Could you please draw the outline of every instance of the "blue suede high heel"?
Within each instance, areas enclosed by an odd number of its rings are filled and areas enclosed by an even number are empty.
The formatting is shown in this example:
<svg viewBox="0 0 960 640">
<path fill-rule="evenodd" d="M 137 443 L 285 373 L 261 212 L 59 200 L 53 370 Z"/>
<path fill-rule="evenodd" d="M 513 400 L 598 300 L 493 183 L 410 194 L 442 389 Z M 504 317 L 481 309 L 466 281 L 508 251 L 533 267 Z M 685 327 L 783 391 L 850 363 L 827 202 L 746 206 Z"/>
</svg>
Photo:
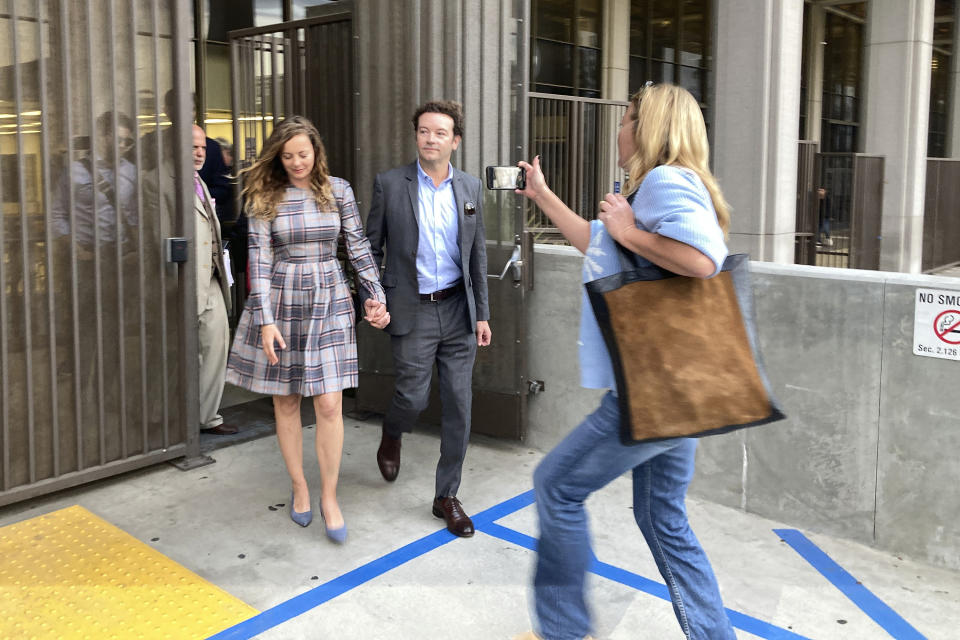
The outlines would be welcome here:
<svg viewBox="0 0 960 640">
<path fill-rule="evenodd" d="M 290 517 L 294 522 L 302 527 L 308 526 L 312 521 L 312 509 L 309 509 L 305 512 L 298 512 L 294 510 L 294 495 L 291 493 L 290 504 Z"/>
<path fill-rule="evenodd" d="M 322 520 L 324 524 L 326 535 L 328 539 L 337 544 L 342 544 L 345 542 L 347 535 L 347 528 L 345 522 L 340 528 L 332 529 L 326 525 L 325 518 L 321 509 L 320 511 Z"/>
</svg>

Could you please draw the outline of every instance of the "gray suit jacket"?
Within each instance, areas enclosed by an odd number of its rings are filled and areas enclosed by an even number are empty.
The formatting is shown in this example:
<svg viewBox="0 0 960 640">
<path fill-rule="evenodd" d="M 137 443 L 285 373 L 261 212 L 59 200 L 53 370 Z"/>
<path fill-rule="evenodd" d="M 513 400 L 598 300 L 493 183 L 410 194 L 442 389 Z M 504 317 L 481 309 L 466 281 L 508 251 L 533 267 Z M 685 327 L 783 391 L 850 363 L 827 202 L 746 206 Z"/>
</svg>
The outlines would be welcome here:
<svg viewBox="0 0 960 640">
<path fill-rule="evenodd" d="M 365 231 L 379 269 L 392 322 L 384 329 L 392 335 L 400 336 L 411 332 L 419 303 L 419 293 L 416 260 L 419 239 L 418 206 L 418 181 L 417 164 L 415 162 L 377 175 L 374 181 L 373 194 Z M 482 216 L 482 187 L 479 179 L 454 168 L 452 184 L 458 213 L 458 242 L 469 311 L 469 326 L 471 332 L 475 330 L 476 322 L 489 320 L 487 276 L 486 236 Z M 475 213 L 468 215 L 465 208 L 469 202 L 473 205 Z"/>
</svg>

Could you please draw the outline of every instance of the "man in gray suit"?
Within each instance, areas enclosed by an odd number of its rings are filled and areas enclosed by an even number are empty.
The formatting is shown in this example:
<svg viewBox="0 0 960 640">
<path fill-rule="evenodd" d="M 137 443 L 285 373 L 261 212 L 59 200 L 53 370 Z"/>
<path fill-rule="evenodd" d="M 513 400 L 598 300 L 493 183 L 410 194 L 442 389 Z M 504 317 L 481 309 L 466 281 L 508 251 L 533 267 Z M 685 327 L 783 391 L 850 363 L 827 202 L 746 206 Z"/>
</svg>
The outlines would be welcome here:
<svg viewBox="0 0 960 640">
<path fill-rule="evenodd" d="M 465 538 L 474 534 L 473 524 L 456 497 L 470 432 L 472 396 L 472 371 L 478 346 L 490 345 L 486 244 L 482 213 L 481 181 L 454 168 L 449 161 L 463 134 L 462 105 L 448 101 L 431 101 L 418 108 L 413 118 L 419 161 L 376 175 L 366 232 L 379 267 L 392 322 L 385 329 L 391 336 L 396 378 L 393 400 L 383 422 L 383 433 L 376 460 L 384 479 L 392 483 L 399 473 L 402 432 L 409 432 L 428 402 L 431 374 L 436 363 L 442 406 L 440 459 L 437 468 L 433 514 L 444 519 L 450 532 Z"/>
</svg>

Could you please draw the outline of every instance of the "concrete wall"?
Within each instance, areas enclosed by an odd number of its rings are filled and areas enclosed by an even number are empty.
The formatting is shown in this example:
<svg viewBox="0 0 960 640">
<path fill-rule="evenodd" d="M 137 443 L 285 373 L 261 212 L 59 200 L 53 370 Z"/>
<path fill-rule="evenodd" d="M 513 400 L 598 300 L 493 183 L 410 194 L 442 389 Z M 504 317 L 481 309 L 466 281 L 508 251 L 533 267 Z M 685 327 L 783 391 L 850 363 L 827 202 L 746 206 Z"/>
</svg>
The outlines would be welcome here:
<svg viewBox="0 0 960 640">
<path fill-rule="evenodd" d="M 702 439 L 698 455 L 698 470 L 691 492 L 706 499 L 766 516 L 805 530 L 841 536 L 954 569 L 960 569 L 960 465 L 960 410 L 955 389 L 960 378 L 960 362 L 912 355 L 915 288 L 960 290 L 960 279 L 752 262 L 752 267 L 761 345 L 773 387 L 789 418 L 773 425 Z M 528 297 L 530 377 L 545 380 L 546 392 L 530 398 L 528 443 L 543 450 L 552 447 L 596 405 L 601 393 L 579 388 L 576 343 L 580 294 L 580 255 L 569 247 L 538 247 L 535 263 L 535 288 Z"/>
</svg>

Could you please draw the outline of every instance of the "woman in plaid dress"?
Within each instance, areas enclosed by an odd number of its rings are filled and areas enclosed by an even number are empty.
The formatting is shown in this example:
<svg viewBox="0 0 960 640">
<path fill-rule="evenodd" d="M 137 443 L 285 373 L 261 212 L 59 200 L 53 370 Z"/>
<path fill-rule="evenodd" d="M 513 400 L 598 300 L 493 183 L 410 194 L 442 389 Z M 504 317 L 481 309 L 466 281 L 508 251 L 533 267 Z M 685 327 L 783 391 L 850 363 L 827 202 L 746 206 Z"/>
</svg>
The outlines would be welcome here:
<svg viewBox="0 0 960 640">
<path fill-rule="evenodd" d="M 378 271 L 362 226 L 351 187 L 345 180 L 329 176 L 324 149 L 316 129 L 305 117 L 292 116 L 277 125 L 256 162 L 245 173 L 244 193 L 249 221 L 249 264 L 251 289 L 228 360 L 227 381 L 250 391 L 273 395 L 278 441 L 292 483 L 291 518 L 303 527 L 312 521 L 311 501 L 303 467 L 300 403 L 303 396 L 312 396 L 316 415 L 316 448 L 322 481 L 320 507 L 329 539 L 343 543 L 347 530 L 336 495 L 343 440 L 342 389 L 358 386 L 358 369 L 353 300 L 336 255 L 338 238 L 343 233 L 349 259 L 369 297 L 365 303 L 365 319 L 378 329 L 390 322 Z"/>
</svg>

